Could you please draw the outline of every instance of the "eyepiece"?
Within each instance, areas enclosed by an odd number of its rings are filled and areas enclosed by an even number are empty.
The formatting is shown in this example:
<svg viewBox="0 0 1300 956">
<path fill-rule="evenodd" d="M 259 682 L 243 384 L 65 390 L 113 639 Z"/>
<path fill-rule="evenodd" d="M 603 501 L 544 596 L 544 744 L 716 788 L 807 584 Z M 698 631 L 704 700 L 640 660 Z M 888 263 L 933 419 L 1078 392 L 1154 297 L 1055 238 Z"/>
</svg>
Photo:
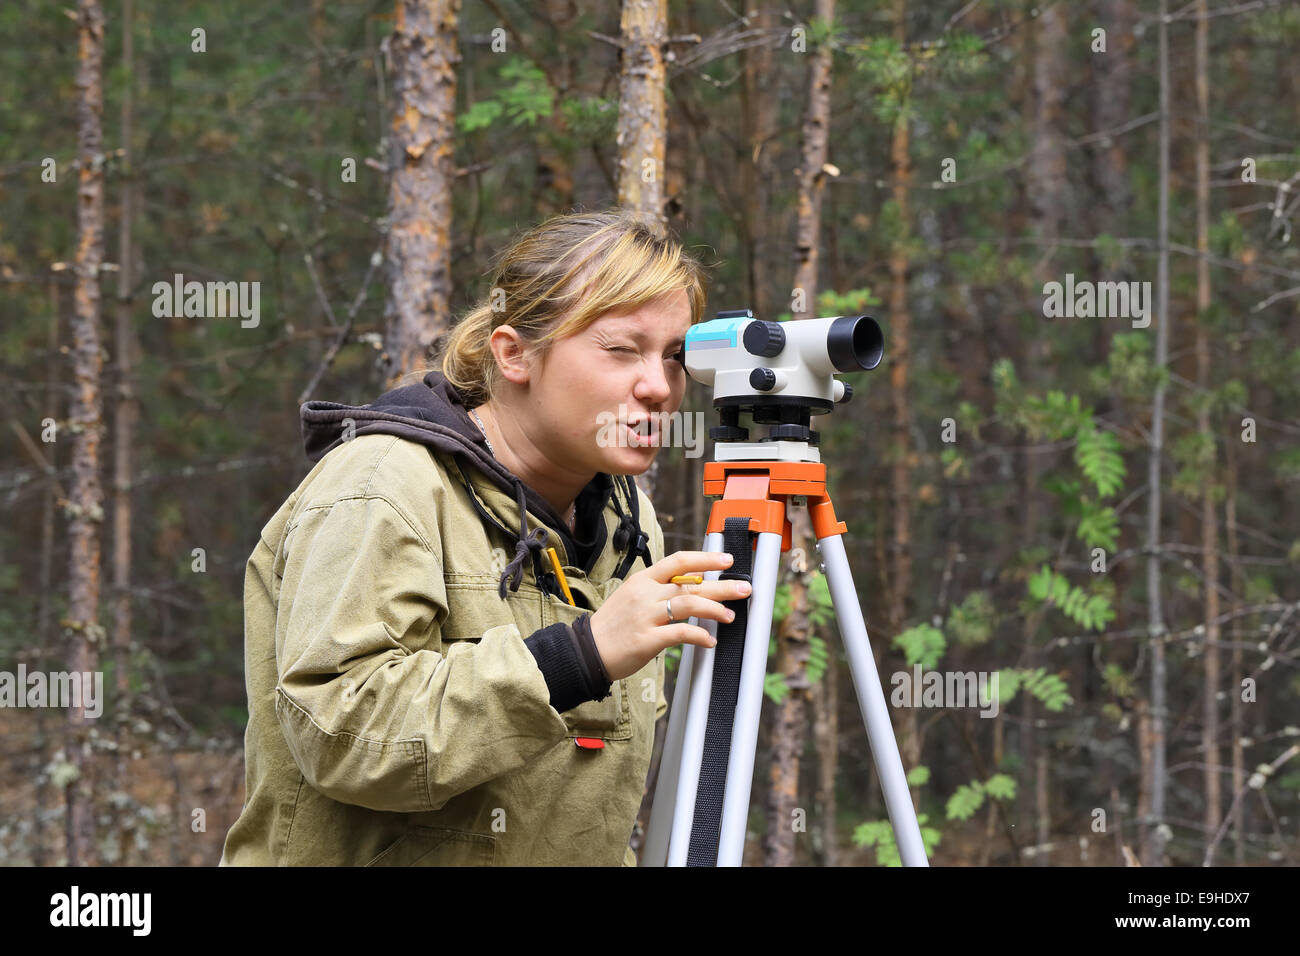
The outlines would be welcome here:
<svg viewBox="0 0 1300 956">
<path fill-rule="evenodd" d="M 845 316 L 834 319 L 827 335 L 827 351 L 832 363 L 837 370 L 844 373 L 874 369 L 879 363 L 883 355 L 883 333 L 878 323 L 869 316 Z"/>
</svg>

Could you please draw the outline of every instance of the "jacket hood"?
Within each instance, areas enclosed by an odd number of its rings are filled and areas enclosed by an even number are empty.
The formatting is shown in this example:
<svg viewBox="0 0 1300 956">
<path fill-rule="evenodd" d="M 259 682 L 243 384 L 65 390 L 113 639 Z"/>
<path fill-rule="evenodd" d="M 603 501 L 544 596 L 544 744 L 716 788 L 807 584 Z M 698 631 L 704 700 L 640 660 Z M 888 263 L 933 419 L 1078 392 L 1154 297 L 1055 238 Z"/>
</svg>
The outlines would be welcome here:
<svg viewBox="0 0 1300 956">
<path fill-rule="evenodd" d="M 589 541 L 578 541 L 546 500 L 501 464 L 488 450 L 485 436 L 472 420 L 458 390 L 437 370 L 426 373 L 422 383 L 393 388 L 367 405 L 353 406 L 324 401 L 311 401 L 300 406 L 305 453 L 310 461 L 318 461 L 348 437 L 370 434 L 391 434 L 443 451 L 453 458 L 468 483 L 467 468 L 482 472 L 518 503 L 518 528 L 508 528 L 482 507 L 472 492 L 469 497 L 484 519 L 516 537 L 515 557 L 504 570 L 499 581 L 499 596 L 504 599 L 507 587 L 517 592 L 523 577 L 523 562 L 531 556 L 538 584 L 563 598 L 556 578 L 540 558 L 547 536 L 545 528 L 529 529 L 528 511 L 539 516 L 558 534 L 572 557 L 588 550 L 587 570 L 604 548 L 605 522 L 595 520 L 596 537 Z M 577 528 L 594 509 L 598 515 L 612 502 L 620 523 L 612 541 L 616 549 L 626 553 L 614 576 L 623 578 L 638 558 L 651 565 L 650 538 L 639 525 L 638 491 L 631 478 L 599 472 L 577 497 Z"/>
</svg>

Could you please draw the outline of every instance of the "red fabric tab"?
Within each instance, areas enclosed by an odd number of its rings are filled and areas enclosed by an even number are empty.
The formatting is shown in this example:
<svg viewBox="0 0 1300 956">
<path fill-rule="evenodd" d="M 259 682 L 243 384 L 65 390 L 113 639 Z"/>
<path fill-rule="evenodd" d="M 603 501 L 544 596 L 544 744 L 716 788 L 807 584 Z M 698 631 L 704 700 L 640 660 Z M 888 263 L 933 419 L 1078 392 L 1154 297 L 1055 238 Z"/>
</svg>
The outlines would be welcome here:
<svg viewBox="0 0 1300 956">
<path fill-rule="evenodd" d="M 603 749 L 605 746 L 605 742 L 602 738 L 580 737 L 575 737 L 575 745 L 584 749 Z"/>
</svg>

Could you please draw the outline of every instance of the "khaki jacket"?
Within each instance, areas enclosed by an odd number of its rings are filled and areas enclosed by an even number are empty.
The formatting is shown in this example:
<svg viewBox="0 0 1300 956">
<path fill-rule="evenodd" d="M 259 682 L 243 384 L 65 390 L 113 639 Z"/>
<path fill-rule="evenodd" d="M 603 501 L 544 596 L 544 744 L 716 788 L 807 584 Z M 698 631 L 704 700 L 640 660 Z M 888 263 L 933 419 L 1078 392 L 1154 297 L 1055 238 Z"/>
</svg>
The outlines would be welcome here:
<svg viewBox="0 0 1300 956">
<path fill-rule="evenodd" d="M 225 841 L 221 865 L 637 865 L 629 844 L 650 764 L 655 721 L 665 713 L 663 654 L 612 686 L 609 696 L 558 713 L 550 704 L 547 681 L 523 639 L 541 628 L 592 612 L 623 580 L 614 573 L 637 557 L 635 541 L 642 544 L 641 566 L 663 558 L 663 536 L 651 503 L 631 479 L 600 474 L 579 498 L 579 533 L 584 510 L 603 543 L 580 567 L 576 544 L 547 505 L 519 507 L 541 499 L 485 456 L 477 429 L 465 430 L 454 390 L 433 373 L 419 387 L 434 397 L 437 409 L 414 412 L 395 403 L 353 407 L 313 401 L 303 411 L 308 447 L 324 456 L 263 528 L 247 564 L 245 580 L 245 659 L 249 717 L 245 738 L 246 803 Z M 556 547 L 577 607 L 557 598 L 543 548 Z M 434 438 L 401 437 L 425 428 Z"/>
</svg>

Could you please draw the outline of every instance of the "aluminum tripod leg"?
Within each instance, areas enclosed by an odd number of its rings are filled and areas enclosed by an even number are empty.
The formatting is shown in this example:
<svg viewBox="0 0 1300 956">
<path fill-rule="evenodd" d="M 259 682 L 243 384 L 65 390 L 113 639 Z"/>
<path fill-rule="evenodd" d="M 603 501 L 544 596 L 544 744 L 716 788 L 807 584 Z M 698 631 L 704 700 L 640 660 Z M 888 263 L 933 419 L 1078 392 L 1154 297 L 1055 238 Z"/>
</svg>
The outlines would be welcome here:
<svg viewBox="0 0 1300 956">
<path fill-rule="evenodd" d="M 641 861 L 641 866 L 664 866 L 667 860 L 670 830 L 677 816 L 693 817 L 695 791 L 689 792 L 689 804 L 678 802 L 678 781 L 686 777 L 698 778 L 699 767 L 698 756 L 703 744 L 702 723 L 700 729 L 699 749 L 693 748 L 696 758 L 694 774 L 682 774 L 682 753 L 688 713 L 688 703 L 696 669 L 704 665 L 702 659 L 707 655 L 707 673 L 711 676 L 713 649 L 684 643 L 678 667 L 678 674 L 673 693 L 673 705 L 669 710 L 669 721 Z M 703 550 L 714 553 L 722 549 L 722 533 L 706 535 Z M 716 622 L 707 619 L 703 624 L 716 638 Z M 704 574 L 705 580 L 716 580 L 721 572 L 711 571 Z M 691 618 L 692 623 L 700 624 L 698 620 Z"/>
<path fill-rule="evenodd" d="M 929 866 L 896 741 L 840 534 L 818 540 L 840 632 L 845 645 L 874 760 L 903 866 Z M 641 865 L 685 865 L 697 793 L 712 680 L 713 649 L 685 645 L 683 651 L 644 851 Z M 741 865 L 743 850 L 780 552 L 781 536 L 763 534 L 755 556 L 744 659 L 729 761 L 718 860 L 719 865 Z M 721 551 L 722 534 L 706 535 L 704 551 Z M 701 624 L 716 635 L 716 622 L 707 619 Z M 716 580 L 718 571 L 705 576 Z"/>
<path fill-rule="evenodd" d="M 742 862 L 769 643 L 782 539 L 779 534 L 760 534 L 753 562 L 744 651 L 736 709 L 733 720 L 718 851 L 718 866 L 740 866 Z M 683 652 L 682 667 L 671 713 L 643 860 L 648 865 L 662 865 L 665 855 L 669 866 L 685 866 L 689 846 L 712 686 L 713 649 L 690 646 Z M 707 535 L 704 550 L 714 552 L 722 548 L 722 534 Z M 707 619 L 703 624 L 716 636 L 716 622 Z M 660 802 L 671 792 L 675 796 L 666 805 Z M 719 572 L 709 572 L 708 579 L 716 579 Z"/>
<path fill-rule="evenodd" d="M 838 624 L 847 653 L 876 768 L 903 866 L 929 866 L 886 703 L 844 547 L 842 535 L 834 534 L 817 541 L 817 548 L 821 555 Z"/>
</svg>

